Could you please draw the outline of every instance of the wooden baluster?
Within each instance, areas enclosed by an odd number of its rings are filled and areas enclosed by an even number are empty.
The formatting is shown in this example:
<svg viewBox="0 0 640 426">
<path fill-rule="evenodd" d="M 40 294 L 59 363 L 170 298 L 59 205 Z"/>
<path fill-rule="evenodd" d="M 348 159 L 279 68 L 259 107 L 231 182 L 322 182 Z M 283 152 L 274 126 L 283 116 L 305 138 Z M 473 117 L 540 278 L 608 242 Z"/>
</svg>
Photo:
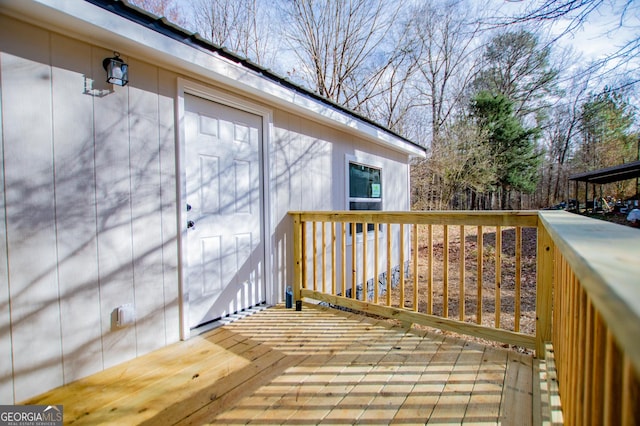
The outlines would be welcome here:
<svg viewBox="0 0 640 426">
<path fill-rule="evenodd" d="M 312 254 L 313 276 L 313 290 L 316 292 L 318 288 L 317 283 L 317 244 L 317 229 L 316 222 L 311 222 L 312 226 Z"/>
<path fill-rule="evenodd" d="M 362 300 L 366 302 L 368 300 L 367 293 L 368 290 L 367 285 L 367 245 L 368 225 L 366 222 L 362 224 L 363 233 L 362 231 L 362 241 L 363 239 L 362 252 Z"/>
<path fill-rule="evenodd" d="M 428 224 L 427 229 L 428 258 L 427 285 L 427 299 L 427 314 L 433 314 L 433 229 L 431 224 Z"/>
<path fill-rule="evenodd" d="M 586 294 L 581 286 L 578 285 L 577 303 L 578 311 L 578 327 L 575 331 L 577 335 L 576 346 L 577 358 L 575 364 L 574 395 L 575 407 L 574 412 L 575 424 L 583 424 L 582 411 L 582 407 L 584 399 L 585 354 L 586 350 L 585 345 L 585 334 L 586 318 L 587 314 L 586 309 L 587 301 Z"/>
<path fill-rule="evenodd" d="M 603 424 L 608 425 L 617 425 L 621 424 L 622 410 L 622 400 L 621 395 L 623 362 L 622 355 L 618 347 L 614 337 L 610 330 L 607 330 L 605 366 L 604 391 L 604 419 Z"/>
<path fill-rule="evenodd" d="M 448 225 L 443 225 L 444 230 L 443 243 L 443 312 L 442 316 L 445 318 L 448 318 L 448 290 L 449 268 L 449 229 Z"/>
<path fill-rule="evenodd" d="M 400 270 L 399 273 L 400 285 L 399 283 L 400 291 L 400 307 L 405 309 L 405 291 L 404 284 L 405 286 L 404 267 L 404 240 L 405 242 L 404 233 L 404 224 L 399 224 L 399 234 L 400 238 L 399 251 L 399 266 Z"/>
<path fill-rule="evenodd" d="M 594 333 L 594 326 L 593 322 L 594 310 L 591 300 L 587 296 L 586 309 L 586 325 L 583 352 L 584 362 L 584 366 L 581 371 L 584 377 L 584 391 L 582 409 L 583 407 L 582 418 L 584 419 L 583 424 L 586 424 L 591 418 L 589 403 L 592 393 L 594 387 L 600 385 L 593 382 L 591 373 L 593 370 L 593 355 Z"/>
<path fill-rule="evenodd" d="M 606 348 L 606 328 L 600 315 L 596 309 L 594 315 L 593 359 L 592 379 L 597 385 L 592 389 L 591 400 L 585 403 L 590 406 L 590 412 L 591 424 L 594 426 L 603 424 L 604 414 L 604 390 Z M 566 316 L 566 311 L 563 312 Z"/>
<path fill-rule="evenodd" d="M 459 320 L 464 322 L 465 316 L 465 229 L 464 225 L 460 225 L 460 258 L 459 273 L 460 277 L 459 300 Z"/>
<path fill-rule="evenodd" d="M 374 233 L 374 275 L 373 279 L 374 289 L 374 303 L 377 304 L 379 303 L 379 224 L 377 223 L 375 224 Z"/>
<path fill-rule="evenodd" d="M 482 292 L 483 280 L 483 227 L 478 225 L 477 230 L 477 283 L 476 320 L 477 324 L 482 324 L 483 304 Z"/>
<path fill-rule="evenodd" d="M 515 249 L 515 273 L 514 318 L 514 331 L 519 332 L 520 330 L 521 304 L 521 279 L 522 245 L 522 227 L 516 227 L 515 232 L 516 232 Z"/>
<path fill-rule="evenodd" d="M 322 253 L 321 257 L 322 263 L 322 293 L 326 295 L 326 237 L 326 222 L 320 222 L 322 228 L 321 235 Z"/>
<path fill-rule="evenodd" d="M 301 222 L 301 238 L 300 236 L 301 244 L 301 278 L 302 276 L 301 285 L 301 289 L 307 289 L 308 272 L 307 263 L 307 222 Z"/>
<path fill-rule="evenodd" d="M 501 286 L 501 261 L 502 239 L 502 231 L 500 226 L 496 226 L 495 239 L 496 243 L 495 252 L 495 294 L 494 298 L 495 312 L 495 328 L 500 328 L 501 306 L 501 296 L 500 292 Z"/>
<path fill-rule="evenodd" d="M 304 264 L 305 262 L 303 245 L 304 245 L 304 225 L 299 214 L 293 216 L 293 251 L 294 263 L 293 288 L 295 300 L 301 300 L 300 291 L 303 287 L 304 273 Z"/>
<path fill-rule="evenodd" d="M 387 223 L 387 266 L 386 289 L 386 306 L 391 306 L 391 294 L 392 288 L 391 284 L 392 274 L 391 267 L 392 269 L 392 234 L 391 230 L 392 226 L 390 223 Z"/>
<path fill-rule="evenodd" d="M 419 296 L 418 281 L 419 272 L 418 263 L 418 225 L 414 224 L 412 229 L 413 237 L 413 310 L 417 312 L 419 303 L 418 294 Z"/>
<path fill-rule="evenodd" d="M 336 284 L 337 278 L 336 257 L 337 259 L 336 252 L 336 222 L 331 222 L 331 266 L 332 272 L 331 291 L 331 295 L 336 295 L 336 289 L 337 285 Z"/>
<path fill-rule="evenodd" d="M 357 276 L 356 272 L 357 270 L 357 255 L 356 251 L 357 241 L 356 231 L 357 229 L 356 224 L 354 221 L 351 225 L 351 229 L 352 255 L 352 259 L 351 264 L 352 264 L 351 287 L 351 298 L 354 299 L 356 298 L 357 282 L 356 284 Z"/>
<path fill-rule="evenodd" d="M 640 384 L 629 357 L 625 356 L 624 358 L 623 377 L 623 385 L 621 393 L 623 398 L 622 405 L 622 425 L 635 425 L 640 424 L 640 404 L 637 402 L 640 401 Z"/>
<path fill-rule="evenodd" d="M 348 223 L 342 221 L 341 226 L 341 259 L 342 263 L 341 274 L 341 293 L 343 297 L 346 297 L 347 283 L 347 275 L 346 271 L 347 265 L 347 251 L 346 247 L 347 235 L 347 231 Z"/>
</svg>

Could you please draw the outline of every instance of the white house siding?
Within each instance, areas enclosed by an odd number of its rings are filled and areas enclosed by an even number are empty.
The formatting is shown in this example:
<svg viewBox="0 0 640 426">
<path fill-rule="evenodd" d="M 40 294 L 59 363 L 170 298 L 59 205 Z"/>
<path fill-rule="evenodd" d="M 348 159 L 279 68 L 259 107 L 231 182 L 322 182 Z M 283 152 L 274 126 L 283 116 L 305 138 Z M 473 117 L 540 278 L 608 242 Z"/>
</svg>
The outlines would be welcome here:
<svg viewBox="0 0 640 426">
<path fill-rule="evenodd" d="M 277 291 L 281 292 L 292 282 L 293 264 L 285 259 L 292 259 L 292 247 L 288 246 L 291 230 L 288 212 L 298 210 L 348 210 L 346 189 L 347 185 L 346 167 L 347 155 L 355 157 L 360 162 L 383 167 L 383 209 L 396 211 L 409 209 L 409 195 L 408 191 L 409 171 L 408 156 L 364 141 L 354 136 L 317 123 L 308 123 L 298 116 L 277 110 L 274 116 L 274 131 L 271 149 L 271 166 L 270 175 L 273 253 L 273 277 L 278 286 Z M 373 251 L 369 250 L 368 270 L 372 279 L 373 263 Z M 317 228 L 318 247 L 321 237 L 321 227 Z M 399 233 L 394 232 L 394 242 L 397 248 Z M 328 261 L 325 276 L 329 277 L 331 265 Z M 351 251 L 348 247 L 347 258 L 350 262 Z M 387 267 L 380 262 L 380 271 Z M 330 229 L 327 224 L 326 233 L 330 236 Z M 358 266 L 362 262 L 361 258 L 356 261 Z M 359 273 L 358 284 L 363 280 Z M 328 250 L 327 259 L 332 258 Z M 387 235 L 381 235 L 385 242 Z M 386 251 L 386 243 L 381 245 Z M 306 252 L 311 253 L 311 245 Z M 311 268 L 311 258 L 307 266 Z M 346 279 L 350 282 L 351 273 Z M 336 267 L 341 271 L 341 264 Z"/>
<path fill-rule="evenodd" d="M 7 220 L 0 220 L 0 374 L 0 403 L 13 403 L 148 352 L 179 339 L 178 271 L 174 122 L 176 75 L 132 58 L 126 58 L 132 69 L 130 85 L 118 88 L 105 84 L 102 60 L 112 52 L 0 15 L 0 70 L 4 180 L 2 200 L 7 203 L 0 213 Z M 134 304 L 137 318 L 135 325 L 117 330 L 113 325 L 113 310 L 122 304 Z"/>
<path fill-rule="evenodd" d="M 0 13 L 0 157 L 0 285 L 0 404 L 14 403 L 117 364 L 179 340 L 182 320 L 179 274 L 177 178 L 176 113 L 178 106 L 178 77 L 203 84 L 220 93 L 232 94 L 237 100 L 269 109 L 273 121 L 265 137 L 266 239 L 267 249 L 268 301 L 280 301 L 292 275 L 291 221 L 287 214 L 291 210 L 347 210 L 345 165 L 346 155 L 383 167 L 384 210 L 408 210 L 408 156 L 357 137 L 354 133 L 342 131 L 262 102 L 253 94 L 225 91 L 215 82 L 188 72 L 176 73 L 136 58 L 145 56 L 144 49 L 121 56 L 130 66 L 130 83 L 125 88 L 106 84 L 102 60 L 113 55 L 111 50 L 38 27 Z M 134 304 L 137 319 L 131 327 L 115 328 L 114 309 L 124 304 Z"/>
</svg>

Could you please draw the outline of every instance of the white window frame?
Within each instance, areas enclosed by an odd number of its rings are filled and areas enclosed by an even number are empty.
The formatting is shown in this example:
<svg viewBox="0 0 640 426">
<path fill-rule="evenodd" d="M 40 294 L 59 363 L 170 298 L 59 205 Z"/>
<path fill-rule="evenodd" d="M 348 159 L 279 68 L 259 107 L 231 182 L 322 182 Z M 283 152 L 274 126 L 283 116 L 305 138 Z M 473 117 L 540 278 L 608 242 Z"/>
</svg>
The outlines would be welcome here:
<svg viewBox="0 0 640 426">
<path fill-rule="evenodd" d="M 368 202 L 378 199 L 370 198 L 362 198 L 350 197 L 350 164 L 356 164 L 371 168 L 380 170 L 381 190 L 380 199 L 380 209 L 374 211 L 383 211 L 385 195 L 385 177 L 384 168 L 382 164 L 378 162 L 347 154 L 345 157 L 345 210 L 350 211 L 359 211 L 357 210 L 351 210 L 350 205 L 351 202 Z M 363 231 L 359 232 L 356 232 L 356 242 L 362 241 L 363 235 Z M 367 231 L 367 241 L 374 239 L 374 231 Z M 353 235 L 349 232 L 347 232 L 347 244 L 351 244 Z M 385 234 L 383 225 L 379 231 L 379 239 L 383 238 Z"/>
</svg>

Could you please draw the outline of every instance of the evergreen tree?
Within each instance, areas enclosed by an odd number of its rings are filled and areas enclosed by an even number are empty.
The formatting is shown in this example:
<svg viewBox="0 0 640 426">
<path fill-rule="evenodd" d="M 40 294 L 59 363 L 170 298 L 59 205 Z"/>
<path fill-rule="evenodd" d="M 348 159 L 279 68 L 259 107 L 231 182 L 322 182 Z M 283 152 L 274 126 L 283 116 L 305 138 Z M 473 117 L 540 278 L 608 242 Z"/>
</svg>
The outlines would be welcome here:
<svg viewBox="0 0 640 426">
<path fill-rule="evenodd" d="M 582 106 L 580 117 L 581 131 L 581 140 L 572 162 L 575 171 L 586 172 L 627 163 L 638 159 L 638 144 L 639 136 L 634 130 L 634 123 L 635 115 L 632 107 L 620 91 L 605 87 L 600 93 L 594 94 Z M 632 181 L 620 181 L 603 187 L 603 193 L 623 198 L 636 190 Z"/>
<path fill-rule="evenodd" d="M 493 94 L 487 91 L 482 91 L 472 99 L 471 110 L 472 116 L 478 125 L 487 132 L 487 142 L 496 172 L 496 186 L 502 190 L 501 208 L 508 208 L 507 198 L 511 190 L 531 193 L 535 191 L 538 178 L 538 169 L 540 162 L 540 155 L 536 150 L 535 139 L 539 132 L 538 128 L 525 128 L 519 118 L 515 116 L 513 102 L 501 94 Z"/>
<path fill-rule="evenodd" d="M 630 105 L 620 92 L 605 86 L 604 91 L 591 96 L 590 100 L 582 105 L 581 120 L 582 142 L 577 157 L 580 163 L 578 167 L 584 171 L 605 167 L 613 166 L 635 160 L 637 155 L 636 146 L 636 136 L 632 134 L 632 126 L 634 122 L 634 115 Z"/>
<path fill-rule="evenodd" d="M 551 66 L 551 46 L 541 46 L 538 36 L 527 30 L 518 30 L 500 33 L 491 39 L 484 49 L 484 55 L 485 67 L 476 78 L 473 85 L 476 93 L 480 91 L 488 91 L 492 93 L 499 93 L 511 100 L 514 113 L 517 117 L 523 118 L 529 116 L 535 119 L 548 107 L 549 96 L 557 93 L 556 86 L 558 71 Z"/>
</svg>

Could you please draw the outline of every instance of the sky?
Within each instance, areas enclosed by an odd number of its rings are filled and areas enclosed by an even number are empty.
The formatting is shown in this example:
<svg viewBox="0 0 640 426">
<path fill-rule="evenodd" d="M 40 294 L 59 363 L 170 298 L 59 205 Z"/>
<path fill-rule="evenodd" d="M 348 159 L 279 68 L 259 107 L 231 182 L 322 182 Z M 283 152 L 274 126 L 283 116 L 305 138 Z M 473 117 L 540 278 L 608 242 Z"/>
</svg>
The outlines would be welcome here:
<svg viewBox="0 0 640 426">
<path fill-rule="evenodd" d="M 568 34 L 561 38 L 560 44 L 572 47 L 583 54 L 586 60 L 598 60 L 614 53 L 629 41 L 640 37 L 640 2 L 636 0 L 631 0 L 624 18 L 621 23 L 621 13 L 627 4 L 627 0 L 605 0 L 602 5 L 588 16 L 588 20 L 577 28 L 572 34 Z M 533 2 L 518 0 L 513 1 L 503 0 L 491 0 L 495 8 L 505 14 L 517 13 Z M 571 23 L 569 19 L 564 19 L 551 26 L 551 33 L 559 36 Z"/>
<path fill-rule="evenodd" d="M 564 45 L 569 45 L 585 55 L 585 59 L 600 59 L 605 55 L 613 53 L 626 42 L 634 38 L 640 37 L 640 0 L 631 0 L 623 25 L 620 25 L 620 12 L 625 6 L 628 0 L 605 0 L 603 5 L 589 15 L 587 22 L 576 30 L 575 34 L 565 36 L 561 41 Z M 505 14 L 516 13 L 532 3 L 528 0 L 490 0 L 489 7 Z M 193 0 L 173 0 L 185 13 L 190 14 Z M 559 34 L 569 22 L 565 20 L 554 25 L 552 30 L 555 34 Z M 478 0 L 464 0 L 472 3 Z"/>
<path fill-rule="evenodd" d="M 585 22 L 577 28 L 570 34 L 565 34 L 558 42 L 560 46 L 570 47 L 575 51 L 581 54 L 582 58 L 576 66 L 599 60 L 616 53 L 623 46 L 631 40 L 637 40 L 640 36 L 640 0 L 602 0 L 603 4 L 590 14 Z M 488 0 L 487 9 L 495 10 L 497 16 L 512 16 L 541 0 Z M 628 64 L 626 69 L 621 70 L 622 75 L 635 80 L 640 80 L 640 73 L 636 70 L 640 69 L 640 45 L 636 50 L 636 59 Z M 552 37 L 561 34 L 571 21 L 565 19 L 549 26 Z M 196 0 L 172 0 L 183 12 L 187 16 L 191 15 L 192 6 Z M 620 20 L 621 13 L 625 8 L 628 5 L 623 21 Z M 470 4 L 479 0 L 461 0 Z M 408 0 L 419 2 L 426 0 Z M 443 2 L 448 0 L 434 0 Z"/>
</svg>

